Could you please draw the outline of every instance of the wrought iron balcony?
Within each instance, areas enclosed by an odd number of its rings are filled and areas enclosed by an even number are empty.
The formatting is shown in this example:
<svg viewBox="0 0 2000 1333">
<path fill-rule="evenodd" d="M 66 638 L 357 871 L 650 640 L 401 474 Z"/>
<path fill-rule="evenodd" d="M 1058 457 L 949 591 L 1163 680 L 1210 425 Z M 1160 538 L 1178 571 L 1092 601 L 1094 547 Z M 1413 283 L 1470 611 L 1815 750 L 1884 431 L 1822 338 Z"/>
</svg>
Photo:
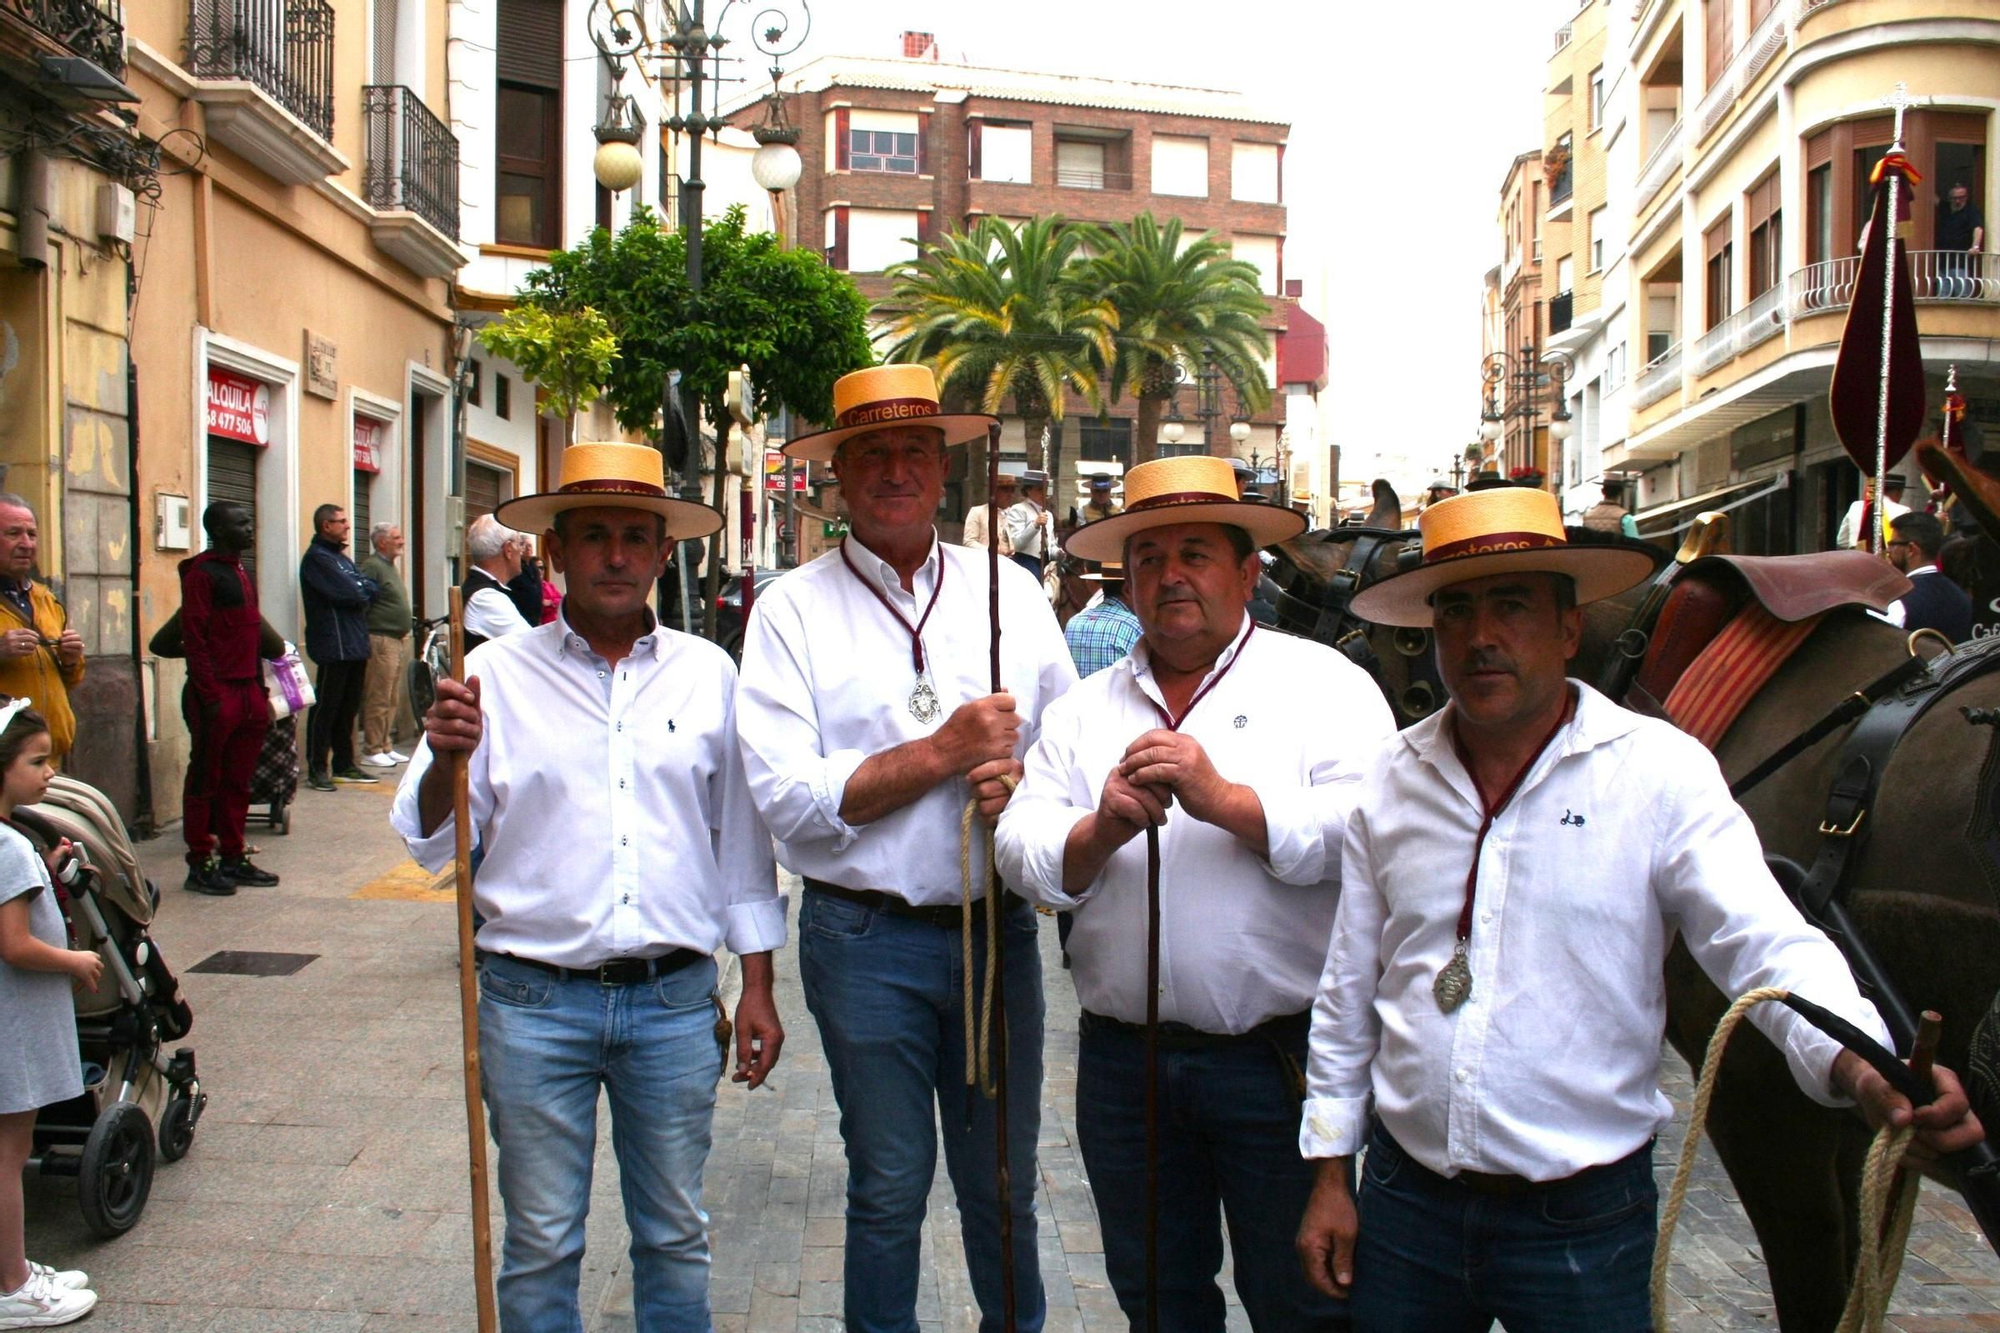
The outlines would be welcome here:
<svg viewBox="0 0 2000 1333">
<path fill-rule="evenodd" d="M 1556 334 L 1567 331 L 1572 326 L 1574 297 L 1572 291 L 1563 291 L 1552 298 L 1549 304 L 1549 333 Z"/>
<path fill-rule="evenodd" d="M 0 12 L 12 14 L 40 34 L 73 54 L 88 59 L 116 78 L 123 75 L 125 63 L 122 5 L 120 0 L 0 0 Z"/>
<path fill-rule="evenodd" d="M 187 39 L 189 72 L 200 79 L 244 81 L 254 85 L 323 140 L 331 142 L 334 111 L 334 7 L 325 0 L 191 0 Z"/>
<path fill-rule="evenodd" d="M 2000 255 L 1955 251 L 1916 250 L 1907 252 L 1914 299 L 1920 302 L 1962 304 L 2000 304 Z M 1860 261 L 1857 255 L 1812 264 L 1793 273 L 1788 281 L 1793 319 L 1848 308 L 1853 298 Z"/>
<path fill-rule="evenodd" d="M 1550 185 L 1549 206 L 1551 211 L 1571 199 L 1573 192 L 1573 166 L 1566 164 L 1554 182 Z"/>
<path fill-rule="evenodd" d="M 1060 168 L 1056 169 L 1056 184 L 1063 188 L 1088 190 L 1129 191 L 1134 183 L 1132 173 L 1085 168 Z"/>
<path fill-rule="evenodd" d="M 377 210 L 404 210 L 414 213 L 451 240 L 459 239 L 459 148 L 456 138 L 411 89 L 402 86 L 370 85 L 361 89 L 366 151 L 363 190 L 364 201 Z"/>
</svg>

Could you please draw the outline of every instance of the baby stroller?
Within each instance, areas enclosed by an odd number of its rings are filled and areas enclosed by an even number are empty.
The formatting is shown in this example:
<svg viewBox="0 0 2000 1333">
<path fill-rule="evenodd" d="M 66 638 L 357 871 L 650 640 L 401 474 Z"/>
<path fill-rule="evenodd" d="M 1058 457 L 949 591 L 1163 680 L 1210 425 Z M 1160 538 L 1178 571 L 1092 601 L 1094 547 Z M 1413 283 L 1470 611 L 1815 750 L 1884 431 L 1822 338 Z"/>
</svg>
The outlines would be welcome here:
<svg viewBox="0 0 2000 1333">
<path fill-rule="evenodd" d="M 197 1079 L 194 1050 L 188 1046 L 169 1047 L 191 1031 L 192 1012 L 147 930 L 156 908 L 157 888 L 143 876 L 118 813 L 100 791 L 58 774 L 42 804 L 16 808 L 14 824 L 43 848 L 69 838 L 80 854 L 75 868 L 64 867 L 57 891 L 76 948 L 99 950 L 106 964 L 96 991 L 76 997 L 77 1027 L 86 1085 L 81 1096 L 40 1111 L 29 1166 L 44 1175 L 76 1177 L 84 1221 L 99 1237 L 118 1237 L 136 1224 L 148 1198 L 157 1156 L 171 1163 L 187 1154 L 207 1099 Z"/>
</svg>

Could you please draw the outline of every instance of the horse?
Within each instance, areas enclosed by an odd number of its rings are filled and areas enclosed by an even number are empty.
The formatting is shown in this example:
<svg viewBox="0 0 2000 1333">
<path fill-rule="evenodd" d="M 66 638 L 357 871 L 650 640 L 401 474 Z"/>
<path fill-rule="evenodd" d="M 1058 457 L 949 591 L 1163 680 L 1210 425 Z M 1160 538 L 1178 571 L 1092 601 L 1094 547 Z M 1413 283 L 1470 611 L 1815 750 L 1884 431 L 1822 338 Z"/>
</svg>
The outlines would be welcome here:
<svg viewBox="0 0 2000 1333">
<path fill-rule="evenodd" d="M 1975 677 L 1915 723 L 1889 762 L 1842 892 L 1852 920 L 1912 1009 L 1935 1009 L 1947 1018 L 1937 1060 L 1964 1072 L 1974 1035 L 2000 991 L 2000 867 L 1989 847 L 1973 838 L 1985 774 L 2000 774 L 2000 727 L 1974 724 L 1960 709 L 2000 709 L 2000 671 Z M 1821 1106 L 1798 1089 L 1781 1054 L 1752 1028 L 1729 1046 L 1706 1127 L 1763 1249 L 1781 1328 L 1787 1333 L 1824 1333 L 1837 1323 L 1858 1247 L 1855 1197 L 1870 1132 L 1855 1112 Z M 1429 633 L 1412 631 L 1360 624 L 1344 614 L 1346 596 L 1396 568 L 1417 534 L 1393 531 L 1364 549 L 1351 529 L 1308 533 L 1278 551 L 1274 576 L 1288 592 L 1280 624 L 1311 636 L 1332 622 L 1351 659 L 1362 648 L 1403 726 L 1443 704 L 1442 689 L 1429 700 L 1418 687 L 1436 678 Z M 1877 680 L 1917 650 L 1907 634 L 1852 605 L 1829 612 L 1734 720 L 1713 750 L 1726 779 L 1736 781 L 1852 694 Z M 1821 842 L 1820 822 L 1846 730 L 1841 728 L 1794 758 L 1741 798 L 1768 853 L 1810 865 Z M 1677 940 L 1665 963 L 1668 1042 L 1696 1069 L 1728 1001 Z M 1585 608 L 1583 640 L 1571 674 L 1594 683 L 1613 659 L 1644 586 Z M 1989 1093 L 1974 1103 L 1988 1125 L 2000 1131 L 2000 1101 Z M 1572 540 L 1623 540 L 1572 530 Z M 1347 564 L 1358 550 L 1364 559 L 1350 578 Z"/>
</svg>

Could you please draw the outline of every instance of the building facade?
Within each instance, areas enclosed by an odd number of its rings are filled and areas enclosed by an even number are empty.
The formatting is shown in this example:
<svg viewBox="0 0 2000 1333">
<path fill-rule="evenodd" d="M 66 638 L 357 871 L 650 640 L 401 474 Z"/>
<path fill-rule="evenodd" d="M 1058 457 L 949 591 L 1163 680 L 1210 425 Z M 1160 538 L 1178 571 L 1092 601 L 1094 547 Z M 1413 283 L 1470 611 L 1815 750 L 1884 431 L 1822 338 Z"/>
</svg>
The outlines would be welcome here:
<svg viewBox="0 0 2000 1333">
<path fill-rule="evenodd" d="M 1483 321 L 1482 371 L 1486 378 L 1484 410 L 1489 417 L 1497 413 L 1498 434 L 1474 470 L 1490 466 L 1505 475 L 1520 469 L 1546 469 L 1546 412 L 1540 390 L 1525 395 L 1517 391 L 1516 367 L 1538 363 L 1548 333 L 1548 302 L 1543 291 L 1544 239 L 1548 193 L 1540 150 L 1519 154 L 1508 167 L 1501 186 L 1498 219 L 1502 234 L 1503 259 L 1488 302 L 1496 307 L 1497 319 Z M 1536 426 L 1525 409 L 1531 402 L 1542 420 Z"/>
</svg>

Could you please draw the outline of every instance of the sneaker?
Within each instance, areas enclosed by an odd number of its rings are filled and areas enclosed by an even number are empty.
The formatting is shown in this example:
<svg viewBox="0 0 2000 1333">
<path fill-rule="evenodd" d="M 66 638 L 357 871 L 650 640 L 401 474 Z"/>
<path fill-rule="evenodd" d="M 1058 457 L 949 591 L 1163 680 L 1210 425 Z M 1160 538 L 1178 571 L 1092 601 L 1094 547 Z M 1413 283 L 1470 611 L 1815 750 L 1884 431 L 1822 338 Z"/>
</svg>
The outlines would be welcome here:
<svg viewBox="0 0 2000 1333">
<path fill-rule="evenodd" d="M 223 858 L 220 862 L 220 871 L 237 885 L 258 886 L 273 886 L 280 883 L 280 876 L 256 866 L 245 856 Z"/>
<path fill-rule="evenodd" d="M 367 784 L 371 785 L 379 783 L 380 779 L 363 771 L 360 767 L 350 766 L 337 772 L 333 775 L 338 781 L 356 784 Z"/>
<path fill-rule="evenodd" d="M 61 1290 L 82 1290 L 88 1286 L 88 1274 L 80 1270 L 58 1270 L 29 1260 L 31 1274 L 45 1277 Z"/>
<path fill-rule="evenodd" d="M 308 776 L 308 785 L 315 790 L 324 791 L 336 791 L 337 787 L 330 775 L 323 770 L 310 770 Z"/>
<path fill-rule="evenodd" d="M 0 1329 L 51 1327 L 71 1323 L 85 1316 L 97 1303 L 97 1294 L 87 1289 L 73 1290 L 57 1286 L 51 1276 L 31 1270 L 29 1280 L 17 1291 L 0 1293 Z"/>
<path fill-rule="evenodd" d="M 218 858 L 212 857 L 199 864 L 191 864 L 183 888 L 189 891 L 209 896 L 233 896 L 236 892 L 236 882 L 224 873 Z"/>
<path fill-rule="evenodd" d="M 378 768 L 392 768 L 397 765 L 398 760 L 385 752 L 364 756 L 359 763 Z"/>
<path fill-rule="evenodd" d="M 392 750 L 384 752 L 380 757 L 385 758 L 397 765 L 408 763 L 411 756 Z"/>
</svg>

